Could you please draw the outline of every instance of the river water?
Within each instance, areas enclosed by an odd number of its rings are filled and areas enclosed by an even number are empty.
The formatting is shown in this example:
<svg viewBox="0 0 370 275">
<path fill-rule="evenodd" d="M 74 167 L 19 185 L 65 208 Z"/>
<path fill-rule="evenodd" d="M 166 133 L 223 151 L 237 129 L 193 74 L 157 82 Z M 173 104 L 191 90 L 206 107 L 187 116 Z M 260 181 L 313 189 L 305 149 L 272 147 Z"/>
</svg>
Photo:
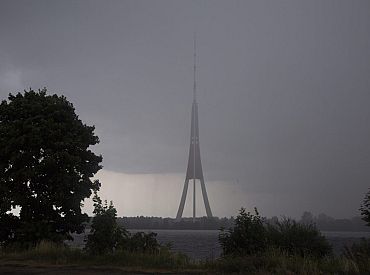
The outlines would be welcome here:
<svg viewBox="0 0 370 275">
<path fill-rule="evenodd" d="M 157 239 L 161 244 L 171 243 L 172 250 L 176 252 L 181 252 L 196 260 L 214 259 L 220 256 L 222 251 L 218 241 L 218 235 L 220 231 L 216 230 L 157 230 L 128 230 L 132 233 L 140 231 L 157 233 Z M 344 246 L 354 244 L 352 243 L 357 242 L 362 238 L 370 238 L 370 232 L 343 232 L 323 231 L 322 233 L 325 235 L 333 247 L 334 253 L 340 254 Z M 84 241 L 85 235 L 83 234 L 74 236 L 73 246 L 80 247 L 84 245 Z"/>
</svg>

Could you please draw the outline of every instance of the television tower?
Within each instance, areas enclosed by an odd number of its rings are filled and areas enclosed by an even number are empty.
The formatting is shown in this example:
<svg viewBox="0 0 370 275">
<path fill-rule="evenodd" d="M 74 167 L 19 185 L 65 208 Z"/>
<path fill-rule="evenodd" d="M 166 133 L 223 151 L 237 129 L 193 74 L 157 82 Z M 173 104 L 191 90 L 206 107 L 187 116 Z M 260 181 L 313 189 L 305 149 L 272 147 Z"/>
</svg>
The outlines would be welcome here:
<svg viewBox="0 0 370 275">
<path fill-rule="evenodd" d="M 194 53 L 193 80 L 194 78 L 193 87 L 193 98 L 191 120 L 191 133 L 189 155 L 188 164 L 185 181 L 182 194 L 181 199 L 176 218 L 177 220 L 181 220 L 183 212 L 188 189 L 189 181 L 193 179 L 193 222 L 195 221 L 196 215 L 196 180 L 198 179 L 200 182 L 201 188 L 207 216 L 208 218 L 212 218 L 212 212 L 209 203 L 203 175 L 200 155 L 199 136 L 198 111 L 198 107 L 196 95 L 196 38 L 194 34 Z"/>
</svg>

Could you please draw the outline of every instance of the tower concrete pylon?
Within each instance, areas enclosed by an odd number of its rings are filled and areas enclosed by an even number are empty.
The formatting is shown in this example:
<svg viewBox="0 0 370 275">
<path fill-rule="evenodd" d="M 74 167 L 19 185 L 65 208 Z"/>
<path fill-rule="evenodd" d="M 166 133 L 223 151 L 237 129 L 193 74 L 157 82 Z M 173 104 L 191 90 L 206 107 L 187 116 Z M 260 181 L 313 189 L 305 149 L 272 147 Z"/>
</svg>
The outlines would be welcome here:
<svg viewBox="0 0 370 275">
<path fill-rule="evenodd" d="M 210 207 L 207 193 L 205 185 L 200 155 L 199 136 L 198 108 L 196 96 L 196 40 L 194 35 L 194 65 L 193 69 L 194 73 L 193 98 L 191 120 L 191 132 L 190 143 L 189 156 L 187 170 L 182 194 L 176 218 L 177 220 L 181 220 L 184 208 L 189 184 L 190 180 L 193 180 L 193 221 L 195 221 L 196 215 L 196 180 L 200 180 L 201 189 L 206 212 L 208 218 L 212 218 L 212 212 Z"/>
</svg>

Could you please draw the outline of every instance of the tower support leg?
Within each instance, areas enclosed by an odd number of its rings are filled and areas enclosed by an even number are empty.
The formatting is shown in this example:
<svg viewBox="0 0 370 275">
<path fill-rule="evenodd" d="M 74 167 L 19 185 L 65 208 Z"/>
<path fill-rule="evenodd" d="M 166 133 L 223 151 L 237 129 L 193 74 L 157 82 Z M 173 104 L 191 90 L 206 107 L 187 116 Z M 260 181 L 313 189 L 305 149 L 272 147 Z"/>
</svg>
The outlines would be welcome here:
<svg viewBox="0 0 370 275">
<path fill-rule="evenodd" d="M 212 218 L 213 217 L 209 203 L 209 202 L 206 189 L 204 181 L 204 180 L 203 176 L 200 180 L 201 184 L 201 188 L 204 202 L 207 215 L 208 218 Z"/>
<path fill-rule="evenodd" d="M 182 194 L 180 203 L 176 217 L 176 220 L 180 221 L 183 213 L 186 198 L 188 189 L 189 179 L 186 179 L 184 183 L 184 186 Z"/>
<path fill-rule="evenodd" d="M 193 179 L 193 223 L 195 222 L 196 216 L 196 181 L 197 180 Z"/>
</svg>

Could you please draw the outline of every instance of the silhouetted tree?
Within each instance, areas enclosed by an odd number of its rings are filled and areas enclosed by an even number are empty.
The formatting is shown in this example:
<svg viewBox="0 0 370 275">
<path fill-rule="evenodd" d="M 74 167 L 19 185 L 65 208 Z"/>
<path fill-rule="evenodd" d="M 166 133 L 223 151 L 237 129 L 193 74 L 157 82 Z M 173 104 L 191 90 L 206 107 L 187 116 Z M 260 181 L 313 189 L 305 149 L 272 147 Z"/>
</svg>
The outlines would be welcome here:
<svg viewBox="0 0 370 275">
<path fill-rule="evenodd" d="M 88 235 L 85 249 L 92 254 L 103 254 L 112 253 L 117 247 L 120 243 L 124 242 L 123 239 L 128 237 L 128 232 L 122 228 L 118 226 L 117 221 L 117 212 L 112 202 L 112 200 L 108 206 L 107 200 L 103 203 L 97 193 L 96 191 L 93 198 L 94 204 L 94 216 L 92 221 L 90 234 Z"/>
<path fill-rule="evenodd" d="M 102 202 L 96 191 L 93 198 L 94 204 L 94 215 L 91 226 L 91 231 L 87 238 L 87 242 L 85 248 L 89 253 L 101 255 L 102 254 L 110 254 L 117 250 L 138 253 L 155 253 L 160 250 L 161 246 L 156 239 L 157 234 L 152 232 L 148 233 L 142 232 L 138 232 L 131 234 L 117 223 L 117 212 L 111 200 L 110 204 L 106 201 Z"/>
<path fill-rule="evenodd" d="M 25 245 L 33 245 L 41 240 L 62 241 L 66 239 L 72 239 L 70 233 L 83 231 L 83 222 L 88 221 L 88 216 L 81 212 L 82 201 L 91 195 L 92 190 L 99 190 L 100 182 L 89 179 L 101 168 L 102 157 L 94 154 L 88 147 L 99 143 L 98 137 L 94 135 L 94 127 L 85 125 L 78 117 L 73 106 L 64 96 L 48 95 L 46 89 L 36 91 L 31 90 L 14 95 L 10 94 L 7 101 L 2 101 L 0 105 L 0 245 L 15 242 Z M 18 217 L 14 215 L 9 211 L 16 207 L 20 210 Z"/>
<path fill-rule="evenodd" d="M 267 244 L 266 234 L 266 230 L 264 226 L 263 220 L 260 216 L 256 208 L 255 209 L 255 214 L 248 212 L 242 207 L 238 215 L 235 220 L 235 226 L 227 230 L 221 229 L 219 236 L 219 241 L 223 251 L 223 255 L 228 255 L 239 256 L 255 254 L 261 252 L 265 251 Z"/>
</svg>

